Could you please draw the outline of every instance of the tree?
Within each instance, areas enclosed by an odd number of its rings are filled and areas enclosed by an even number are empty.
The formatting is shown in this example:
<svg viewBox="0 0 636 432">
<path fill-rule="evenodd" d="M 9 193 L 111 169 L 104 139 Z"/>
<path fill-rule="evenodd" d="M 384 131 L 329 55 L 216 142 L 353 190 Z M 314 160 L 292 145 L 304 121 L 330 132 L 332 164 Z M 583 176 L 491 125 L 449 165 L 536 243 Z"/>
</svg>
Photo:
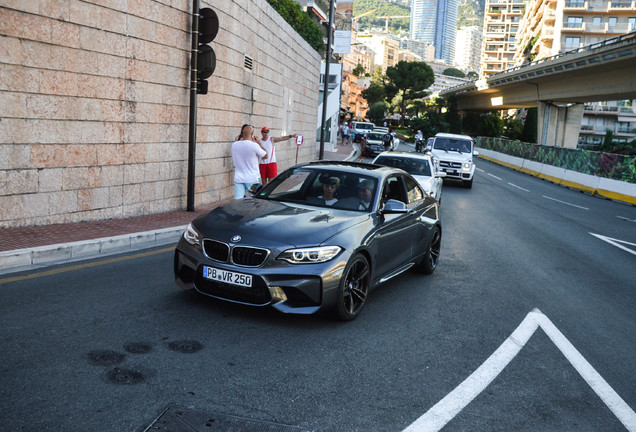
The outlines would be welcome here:
<svg viewBox="0 0 636 432">
<path fill-rule="evenodd" d="M 365 70 L 362 64 L 357 64 L 353 71 L 353 75 L 358 76 L 360 76 L 364 74 L 365 72 Z"/>
<path fill-rule="evenodd" d="M 477 72 L 473 71 L 471 71 L 465 76 L 469 79 L 474 80 L 478 79 L 479 76 Z"/>
<path fill-rule="evenodd" d="M 462 78 L 464 78 L 467 76 L 461 70 L 454 68 L 448 68 L 444 70 L 442 74 L 444 75 Z"/>
<path fill-rule="evenodd" d="M 520 139 L 524 142 L 533 143 L 537 143 L 538 112 L 538 109 L 536 107 L 530 108 L 527 111 L 522 134 Z"/>
<path fill-rule="evenodd" d="M 372 83 L 369 87 L 365 89 L 361 92 L 361 96 L 366 99 L 369 106 L 373 105 L 377 102 L 384 101 L 386 97 L 385 87 L 379 84 Z"/>
<path fill-rule="evenodd" d="M 480 135 L 490 137 L 499 137 L 503 135 L 504 127 L 504 123 L 500 116 L 496 112 L 492 112 L 482 116 L 481 127 Z"/>
<path fill-rule="evenodd" d="M 446 107 L 446 111 L 444 115 L 444 120 L 449 126 L 449 132 L 458 134 L 462 134 L 462 121 L 461 116 L 458 109 L 457 98 L 455 95 L 450 95 L 445 102 Z"/>
<path fill-rule="evenodd" d="M 377 124 L 381 122 L 385 117 L 386 103 L 382 101 L 373 103 L 367 112 L 367 116 L 370 121 Z"/>
<path fill-rule="evenodd" d="M 401 96 L 400 107 L 399 111 L 401 116 L 400 125 L 404 127 L 404 118 L 408 101 L 422 97 L 423 91 L 429 87 L 434 81 L 434 73 L 431 67 L 424 62 L 415 62 L 399 61 L 395 66 L 387 68 L 385 84 L 387 94 L 392 100 L 395 95 Z"/>
</svg>

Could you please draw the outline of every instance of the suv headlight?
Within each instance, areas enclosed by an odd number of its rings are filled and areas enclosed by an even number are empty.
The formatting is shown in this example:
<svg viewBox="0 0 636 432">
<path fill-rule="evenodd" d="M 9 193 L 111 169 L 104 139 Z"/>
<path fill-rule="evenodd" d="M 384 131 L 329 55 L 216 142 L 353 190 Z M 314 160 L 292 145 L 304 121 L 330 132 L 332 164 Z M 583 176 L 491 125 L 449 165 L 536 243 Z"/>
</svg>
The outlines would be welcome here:
<svg viewBox="0 0 636 432">
<path fill-rule="evenodd" d="M 470 160 L 469 162 L 465 162 L 463 165 L 463 169 L 467 171 L 469 171 L 471 167 L 472 163 Z"/>
<path fill-rule="evenodd" d="M 334 258 L 342 249 L 340 246 L 323 246 L 321 247 L 290 249 L 283 252 L 278 258 L 293 264 L 316 263 L 321 263 L 326 262 Z"/>
<path fill-rule="evenodd" d="M 184 232 L 183 235 L 184 240 L 189 243 L 193 245 L 199 245 L 200 243 L 200 236 L 198 232 L 194 229 L 191 223 L 189 223 Z"/>
</svg>

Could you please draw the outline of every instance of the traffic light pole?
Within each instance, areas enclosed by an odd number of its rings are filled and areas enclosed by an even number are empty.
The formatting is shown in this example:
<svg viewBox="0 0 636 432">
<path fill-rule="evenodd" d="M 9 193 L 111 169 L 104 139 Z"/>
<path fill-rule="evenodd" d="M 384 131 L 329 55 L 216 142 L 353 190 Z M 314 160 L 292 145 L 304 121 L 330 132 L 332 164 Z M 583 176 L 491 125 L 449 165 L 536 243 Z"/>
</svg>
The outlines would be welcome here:
<svg viewBox="0 0 636 432">
<path fill-rule="evenodd" d="M 191 67 L 190 92 L 189 129 L 188 163 L 187 174 L 187 211 L 191 212 L 195 211 L 194 205 L 195 189 L 195 170 L 196 148 L 197 103 L 197 71 L 198 65 L 197 63 L 199 39 L 199 13 L 200 7 L 199 0 L 193 0 L 192 35 Z"/>
</svg>

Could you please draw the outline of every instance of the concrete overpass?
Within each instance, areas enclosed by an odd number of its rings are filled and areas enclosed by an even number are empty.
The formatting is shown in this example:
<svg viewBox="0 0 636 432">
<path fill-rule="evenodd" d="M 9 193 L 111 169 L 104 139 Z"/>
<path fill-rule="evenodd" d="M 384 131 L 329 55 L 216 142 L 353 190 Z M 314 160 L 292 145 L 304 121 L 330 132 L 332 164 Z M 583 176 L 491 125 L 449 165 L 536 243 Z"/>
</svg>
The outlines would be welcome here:
<svg viewBox="0 0 636 432">
<path fill-rule="evenodd" d="M 451 88 L 440 92 L 440 96 L 456 95 L 459 111 L 485 111 L 535 107 L 539 109 L 538 135 L 541 144 L 565 147 L 575 147 L 583 113 L 583 103 L 610 100 L 636 99 L 636 31 L 618 37 L 501 72 L 482 79 Z"/>
</svg>

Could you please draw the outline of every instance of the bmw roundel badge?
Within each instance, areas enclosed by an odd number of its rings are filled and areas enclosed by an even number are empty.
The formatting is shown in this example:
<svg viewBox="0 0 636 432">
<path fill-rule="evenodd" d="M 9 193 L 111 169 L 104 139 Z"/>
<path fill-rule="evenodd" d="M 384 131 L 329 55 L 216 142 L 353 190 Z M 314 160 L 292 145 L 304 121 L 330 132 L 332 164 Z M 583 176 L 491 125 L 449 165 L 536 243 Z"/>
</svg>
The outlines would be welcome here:
<svg viewBox="0 0 636 432">
<path fill-rule="evenodd" d="M 241 237 L 240 235 L 236 235 L 231 238 L 232 242 L 235 242 L 236 243 L 241 241 Z"/>
</svg>

